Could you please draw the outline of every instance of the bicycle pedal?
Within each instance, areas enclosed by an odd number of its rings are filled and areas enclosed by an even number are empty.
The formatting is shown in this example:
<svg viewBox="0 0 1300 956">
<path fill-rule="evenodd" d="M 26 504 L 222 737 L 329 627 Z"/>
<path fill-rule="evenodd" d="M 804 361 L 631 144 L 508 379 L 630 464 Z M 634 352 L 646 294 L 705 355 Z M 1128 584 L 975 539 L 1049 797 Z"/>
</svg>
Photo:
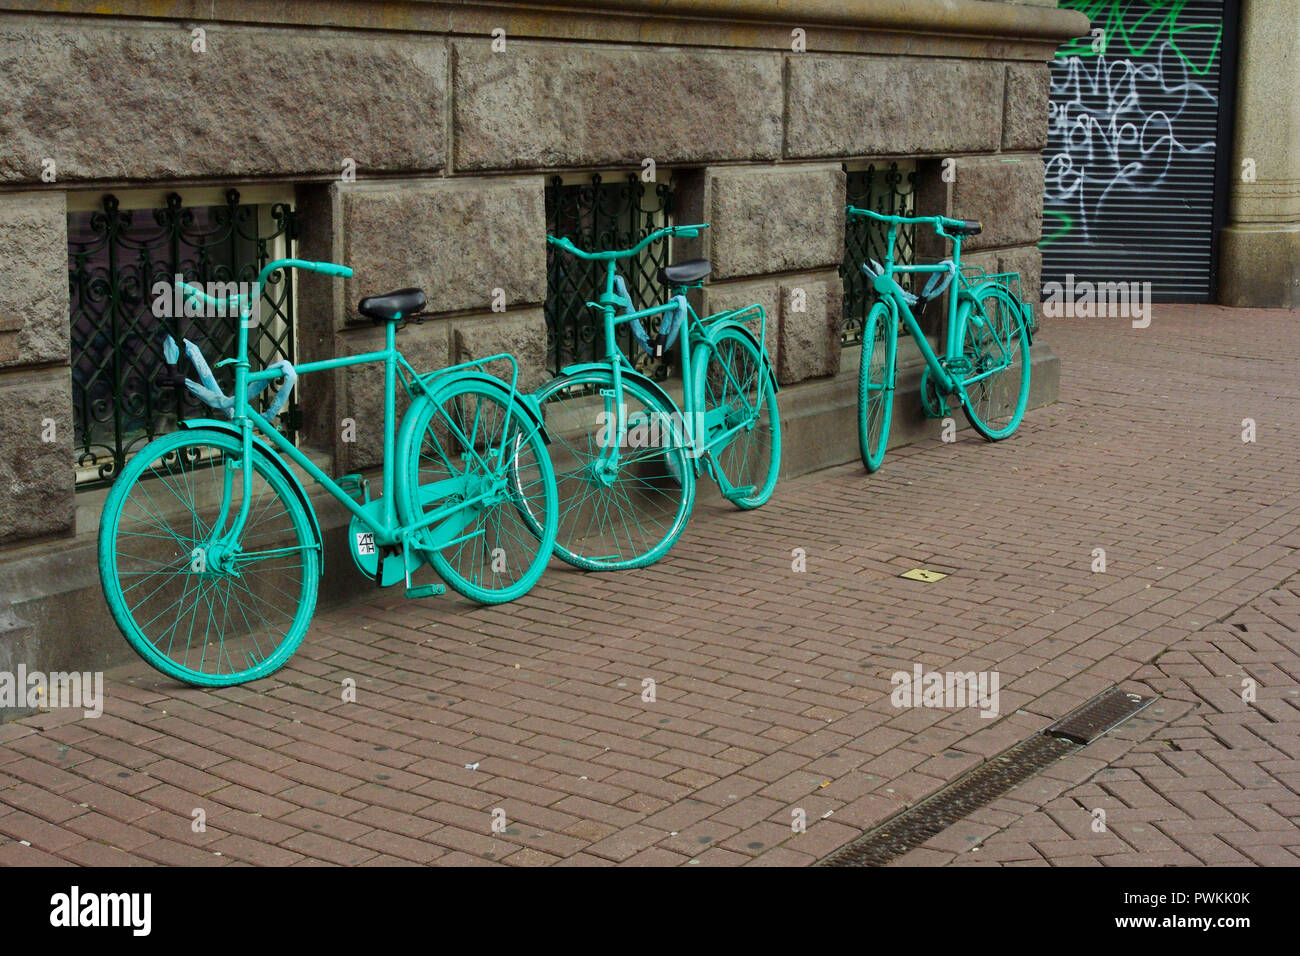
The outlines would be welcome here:
<svg viewBox="0 0 1300 956">
<path fill-rule="evenodd" d="M 445 593 L 445 585 L 438 583 L 421 585 L 406 588 L 404 596 L 408 599 L 418 599 L 437 596 Z"/>
<path fill-rule="evenodd" d="M 350 474 L 339 477 L 336 483 L 358 504 L 368 504 L 370 500 L 369 481 L 360 474 Z"/>
</svg>

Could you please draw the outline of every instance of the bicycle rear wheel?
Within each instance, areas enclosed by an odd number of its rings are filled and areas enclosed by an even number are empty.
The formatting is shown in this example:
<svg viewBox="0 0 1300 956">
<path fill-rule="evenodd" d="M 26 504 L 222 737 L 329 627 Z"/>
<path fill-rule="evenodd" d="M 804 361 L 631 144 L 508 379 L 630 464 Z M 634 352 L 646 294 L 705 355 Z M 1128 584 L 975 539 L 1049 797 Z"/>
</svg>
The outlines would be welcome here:
<svg viewBox="0 0 1300 956">
<path fill-rule="evenodd" d="M 552 552 L 558 514 L 554 470 L 541 430 L 532 427 L 521 403 L 499 384 L 479 379 L 453 379 L 407 414 L 417 415 L 408 444 L 398 461 L 403 473 L 399 501 L 403 522 L 409 525 L 438 510 L 461 503 L 438 522 L 421 532 L 419 540 L 435 571 L 458 593 L 484 604 L 506 603 L 527 593 L 543 574 Z"/>
<path fill-rule="evenodd" d="M 884 301 L 878 301 L 871 309 L 864 324 L 858 384 L 858 423 L 860 455 L 867 472 L 874 472 L 880 468 L 887 447 L 892 417 L 897 339 L 897 328 L 892 309 Z"/>
<path fill-rule="evenodd" d="M 621 379 L 628 433 L 619 449 L 618 467 L 609 467 L 609 455 L 617 440 L 612 371 L 596 367 L 560 376 L 536 392 L 551 438 L 561 512 L 554 551 L 564 561 L 583 570 L 618 570 L 645 566 L 661 558 L 684 531 L 694 498 L 695 472 L 683 435 L 678 410 L 649 388 L 629 377 Z"/>
<path fill-rule="evenodd" d="M 712 450 L 712 462 L 726 497 L 741 509 L 757 508 L 769 500 L 778 480 L 781 448 L 780 422 L 775 389 L 768 366 L 752 339 L 735 327 L 722 330 L 712 345 L 702 345 L 693 356 L 691 382 L 695 392 L 695 407 L 709 424 L 702 445 L 715 435 L 736 429 L 728 441 Z"/>
<path fill-rule="evenodd" d="M 224 554 L 218 540 L 238 514 L 243 498 L 243 443 L 238 436 L 215 430 L 197 429 L 166 435 L 151 442 L 134 456 L 114 483 L 106 501 L 99 534 L 100 581 L 112 615 L 132 648 L 156 670 L 189 684 L 212 687 L 244 683 L 271 674 L 286 662 L 304 637 L 315 607 L 322 557 L 312 522 L 292 483 L 268 454 L 254 450 L 249 516 L 238 543 Z M 222 495 L 229 486 L 230 506 L 222 512 Z"/>
<path fill-rule="evenodd" d="M 995 283 L 986 283 L 970 291 L 971 315 L 965 324 L 963 354 L 970 369 L 961 377 L 963 408 L 972 426 L 989 441 L 999 441 L 1013 434 L 1022 420 L 1029 396 L 1030 370 L 1028 334 L 1023 324 L 1020 300 L 1004 287 Z M 973 316 L 982 318 L 982 326 L 973 321 Z"/>
</svg>

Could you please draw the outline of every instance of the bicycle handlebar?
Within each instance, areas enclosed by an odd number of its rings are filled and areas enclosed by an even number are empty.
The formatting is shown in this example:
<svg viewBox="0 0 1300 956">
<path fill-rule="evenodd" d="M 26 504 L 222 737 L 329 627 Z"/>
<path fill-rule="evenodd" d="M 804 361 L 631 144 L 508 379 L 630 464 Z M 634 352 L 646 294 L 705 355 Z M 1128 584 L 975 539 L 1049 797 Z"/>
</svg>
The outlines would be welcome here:
<svg viewBox="0 0 1300 956">
<path fill-rule="evenodd" d="M 864 216 L 896 225 L 905 224 L 929 224 L 935 226 L 936 231 L 939 235 L 951 238 L 943 231 L 945 227 L 960 229 L 967 229 L 967 222 L 942 216 L 926 217 L 907 217 L 888 215 L 877 213 L 871 210 L 858 208 L 850 205 L 846 207 L 846 216 Z"/>
<path fill-rule="evenodd" d="M 709 227 L 708 223 L 687 225 L 664 227 L 649 234 L 634 246 L 625 250 L 612 250 L 600 252 L 587 252 L 577 247 L 566 237 L 547 236 L 547 242 L 560 248 L 580 258 L 597 261 L 604 261 L 634 256 L 651 243 L 669 236 L 675 236 L 685 238 L 693 238 L 698 236 L 700 231 Z"/>
<path fill-rule="evenodd" d="M 328 262 L 315 262 L 291 258 L 271 261 L 260 271 L 256 281 L 256 296 L 260 297 L 261 291 L 265 284 L 266 279 L 272 272 L 285 267 L 301 269 L 338 277 L 352 277 L 353 271 L 350 267 Z M 189 297 L 206 303 L 210 305 L 240 308 L 248 304 L 244 295 L 234 295 L 227 297 L 224 301 L 209 295 L 198 287 L 182 281 L 180 284 L 184 293 Z"/>
<path fill-rule="evenodd" d="M 185 386 L 205 403 L 233 418 L 236 401 L 224 394 L 197 346 L 185 339 L 186 353 L 202 381 L 198 384 L 184 377 Z M 267 277 L 273 272 L 282 268 L 295 268 L 338 277 L 350 277 L 354 273 L 350 267 L 328 262 L 315 262 L 291 258 L 270 261 L 258 274 L 252 300 L 259 301 Z M 238 309 L 242 318 L 251 313 L 251 304 L 244 295 L 232 295 L 223 300 L 210 295 L 201 289 L 182 280 L 178 285 L 191 302 L 200 301 L 213 306 Z M 298 376 L 292 364 L 285 359 L 269 364 L 267 371 L 278 369 L 282 383 L 265 412 L 268 419 L 279 414 L 296 382 Z M 164 345 L 164 356 L 168 364 L 175 366 L 179 356 L 179 348 L 169 334 Z M 262 392 L 269 379 L 248 385 L 246 400 L 250 401 Z M 246 341 L 240 335 L 241 360 Z M 217 367 L 236 361 L 232 359 L 219 363 Z"/>
</svg>

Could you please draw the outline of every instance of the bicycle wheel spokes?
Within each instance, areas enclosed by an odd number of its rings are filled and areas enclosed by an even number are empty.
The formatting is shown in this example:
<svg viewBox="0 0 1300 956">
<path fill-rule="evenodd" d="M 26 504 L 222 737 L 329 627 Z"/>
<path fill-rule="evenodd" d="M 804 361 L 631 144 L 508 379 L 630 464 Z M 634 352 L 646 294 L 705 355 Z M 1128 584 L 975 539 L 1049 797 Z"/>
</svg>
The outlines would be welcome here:
<svg viewBox="0 0 1300 956">
<path fill-rule="evenodd" d="M 546 446 L 519 406 L 493 385 L 472 381 L 452 384 L 422 408 L 409 458 L 405 497 L 408 522 L 436 510 L 454 506 L 448 517 L 421 535 L 433 567 L 456 591 L 485 604 L 512 600 L 531 588 L 543 571 L 552 549 L 557 510 L 553 475 Z"/>
<path fill-rule="evenodd" d="M 1023 416 L 1028 397 L 1030 372 L 1027 337 L 1020 318 L 1020 302 L 1002 287 L 991 284 L 974 289 L 971 320 L 966 323 L 963 345 L 963 358 L 967 367 L 961 375 L 964 392 L 964 407 L 971 424 L 988 440 L 1000 440 L 1014 432 Z"/>
<path fill-rule="evenodd" d="M 739 329 L 724 329 L 711 347 L 697 352 L 693 377 L 697 391 L 697 406 L 708 423 L 707 441 L 723 440 L 711 449 L 713 468 L 726 496 L 740 508 L 755 508 L 769 500 L 778 476 L 780 460 L 780 425 L 775 393 L 767 368 L 754 343 Z"/>
<path fill-rule="evenodd" d="M 320 553 L 305 510 L 287 479 L 263 455 L 254 455 L 247 525 L 237 541 L 227 535 L 244 500 L 244 472 L 239 438 L 219 433 L 195 432 L 165 436 L 145 447 L 122 473 L 109 496 L 100 533 L 101 576 L 108 604 L 129 642 L 153 667 L 187 682 L 208 686 L 239 683 L 270 673 L 288 659 L 305 631 L 314 608 Z"/>
<path fill-rule="evenodd" d="M 624 435 L 618 435 L 616 399 L 612 396 L 612 373 L 605 369 L 591 369 L 559 377 L 543 387 L 537 394 L 551 439 L 550 453 L 555 467 L 560 510 L 555 551 L 560 558 L 584 570 L 611 570 L 638 567 L 654 562 L 669 549 L 685 526 L 693 499 L 695 475 L 687 446 L 684 426 L 675 408 L 641 384 L 625 378 L 623 384 Z"/>
</svg>

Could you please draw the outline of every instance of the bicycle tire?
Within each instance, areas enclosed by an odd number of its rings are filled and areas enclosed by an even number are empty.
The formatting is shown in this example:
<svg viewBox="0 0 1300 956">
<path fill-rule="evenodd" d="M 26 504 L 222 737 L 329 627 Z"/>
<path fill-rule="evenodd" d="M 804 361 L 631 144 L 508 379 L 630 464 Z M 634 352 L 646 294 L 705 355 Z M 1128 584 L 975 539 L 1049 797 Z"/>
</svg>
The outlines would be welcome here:
<svg viewBox="0 0 1300 956">
<path fill-rule="evenodd" d="M 872 474 L 881 467 L 888 443 L 892 418 L 897 340 L 897 327 L 893 311 L 887 303 L 879 301 L 872 306 L 864 323 L 858 381 L 858 430 L 860 457 L 867 471 Z"/>
<path fill-rule="evenodd" d="M 691 384 L 695 392 L 695 408 L 706 415 L 720 407 L 728 410 L 719 428 L 732 428 L 752 418 L 753 426 L 734 433 L 730 442 L 710 454 L 713 466 L 733 488 L 753 487 L 753 494 L 723 494 L 736 506 L 745 510 L 758 508 L 769 500 L 779 477 L 781 446 L 781 431 L 775 384 L 771 379 L 770 368 L 751 337 L 739 328 L 729 327 L 721 330 L 713 341 L 699 347 L 692 358 Z"/>
<path fill-rule="evenodd" d="M 463 489 L 455 494 L 475 501 L 463 511 L 421 532 L 418 540 L 436 573 L 456 592 L 481 604 L 501 604 L 518 598 L 530 591 L 543 574 L 552 553 L 558 513 L 554 471 L 542 433 L 532 426 L 521 402 L 499 383 L 472 378 L 450 380 L 407 412 L 416 417 L 398 461 L 401 472 L 398 506 L 403 523 L 409 526 L 449 500 L 435 490 L 437 482 L 461 481 Z M 447 543 L 441 543 L 442 525 L 448 521 L 464 523 Z M 519 501 L 519 494 L 528 496 L 535 521 L 525 520 Z M 511 449 L 499 465 L 495 461 L 498 444 Z M 466 454 L 466 444 L 472 445 L 474 454 Z"/>
<path fill-rule="evenodd" d="M 612 371 L 595 367 L 560 376 L 545 384 L 536 394 L 551 437 L 561 512 L 554 553 L 569 565 L 588 571 L 622 570 L 646 566 L 663 557 L 681 535 L 689 519 L 695 491 L 695 468 L 682 437 L 680 417 L 676 407 L 631 377 L 621 379 L 628 423 L 644 422 L 658 440 L 658 444 L 630 445 L 616 474 L 600 476 L 601 447 L 607 447 L 614 406 L 608 393 L 613 387 Z"/>
<path fill-rule="evenodd" d="M 996 283 L 984 283 L 969 292 L 972 311 L 978 309 L 985 320 L 982 328 L 968 318 L 965 324 L 963 355 L 971 367 L 960 383 L 963 409 L 972 426 L 988 441 L 1000 441 L 1014 433 L 1021 423 L 1028 401 L 1031 371 L 1028 337 L 1022 318 L 1023 304 L 1008 289 Z"/>
<path fill-rule="evenodd" d="M 295 487 L 266 452 L 254 450 L 250 512 L 235 557 L 213 555 L 223 482 L 229 471 L 233 492 L 225 522 L 237 515 L 242 495 L 242 440 L 236 435 L 212 429 L 195 429 L 168 434 L 147 444 L 128 462 L 109 492 L 101 520 L 98 544 L 101 585 L 112 616 L 132 648 L 157 671 L 192 685 L 212 687 L 242 684 L 278 671 L 295 651 L 309 627 L 318 592 L 321 556 L 314 527 Z M 250 545 L 268 553 L 252 559 Z M 195 631 L 206 613 L 200 635 Z M 293 605 L 277 609 L 276 602 Z"/>
</svg>

